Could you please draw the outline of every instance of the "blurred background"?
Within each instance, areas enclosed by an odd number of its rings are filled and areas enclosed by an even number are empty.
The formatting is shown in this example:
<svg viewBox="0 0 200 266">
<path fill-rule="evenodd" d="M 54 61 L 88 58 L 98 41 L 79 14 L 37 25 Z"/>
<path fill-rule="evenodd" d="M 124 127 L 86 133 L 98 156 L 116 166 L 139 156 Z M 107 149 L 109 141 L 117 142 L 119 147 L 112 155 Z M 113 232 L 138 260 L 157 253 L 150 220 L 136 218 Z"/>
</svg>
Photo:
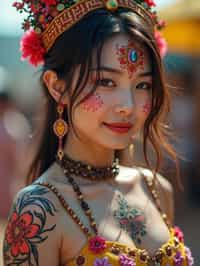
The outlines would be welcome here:
<svg viewBox="0 0 200 266">
<path fill-rule="evenodd" d="M 167 157 L 160 173 L 168 178 L 174 184 L 175 208 L 176 212 L 175 223 L 181 227 L 185 234 L 185 240 L 188 246 L 192 249 L 195 260 L 195 266 L 200 264 L 200 253 L 199 249 L 200 237 L 200 167 L 199 163 L 200 153 L 200 37 L 200 0 L 154 0 L 158 6 L 161 17 L 167 21 L 167 26 L 163 33 L 168 42 L 168 53 L 164 60 L 167 77 L 167 83 L 169 90 L 174 91 L 174 88 L 178 88 L 181 93 L 173 96 L 172 111 L 169 118 L 172 125 L 177 135 L 177 141 L 173 143 L 178 151 L 184 158 L 181 162 L 181 178 L 185 188 L 184 193 L 179 190 L 175 177 L 175 172 L 174 163 Z M 24 177 L 26 172 L 29 159 L 31 156 L 29 149 L 33 130 L 37 123 L 35 115 L 39 107 L 40 99 L 40 93 L 37 69 L 34 69 L 25 62 L 20 61 L 19 42 L 22 34 L 21 23 L 23 15 L 18 14 L 12 6 L 12 0 L 0 0 L 0 178 L 1 182 L 0 189 L 0 266 L 2 265 L 1 254 L 2 237 L 3 231 L 13 197 L 24 184 Z M 136 162 L 141 157 L 140 150 L 135 149 L 135 154 Z"/>
</svg>

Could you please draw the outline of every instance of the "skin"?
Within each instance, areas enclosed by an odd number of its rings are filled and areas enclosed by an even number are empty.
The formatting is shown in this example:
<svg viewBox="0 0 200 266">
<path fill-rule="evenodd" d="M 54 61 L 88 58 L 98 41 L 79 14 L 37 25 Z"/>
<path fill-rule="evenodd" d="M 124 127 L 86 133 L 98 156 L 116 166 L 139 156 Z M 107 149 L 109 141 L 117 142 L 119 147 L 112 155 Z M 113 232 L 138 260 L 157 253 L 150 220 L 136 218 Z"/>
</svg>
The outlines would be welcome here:
<svg viewBox="0 0 200 266">
<path fill-rule="evenodd" d="M 117 47 L 125 47 L 130 41 L 128 35 L 117 35 L 105 43 L 102 55 L 102 65 L 119 71 L 101 71 L 101 83 L 94 94 L 73 111 L 73 122 L 81 141 L 77 138 L 72 129 L 69 127 L 66 143 L 64 145 L 64 152 L 70 155 L 73 159 L 82 161 L 95 166 L 104 166 L 112 164 L 115 149 L 125 150 L 132 141 L 133 136 L 141 130 L 148 115 L 151 98 L 151 86 L 152 82 L 151 65 L 147 50 L 139 44 L 135 43 L 143 52 L 143 69 L 139 66 L 134 68 L 131 77 L 127 68 L 122 69 L 117 52 Z M 115 180 L 99 183 L 80 185 L 85 199 L 89 204 L 98 226 L 99 234 L 107 239 L 114 240 L 124 243 L 131 248 L 138 247 L 145 248 L 151 254 L 169 239 L 169 231 L 162 219 L 155 205 L 152 201 L 149 193 L 137 170 L 132 167 L 126 167 L 120 166 L 120 174 Z M 29 260 L 34 258 L 34 253 L 38 254 L 39 266 L 67 265 L 68 261 L 77 255 L 86 243 L 86 239 L 63 207 L 52 216 L 44 205 L 42 209 L 37 210 L 45 217 L 43 225 L 44 230 L 49 230 L 46 238 L 42 238 L 35 246 L 35 250 L 29 253 Z M 75 211 L 80 210 L 79 204 L 72 188 L 67 182 L 62 170 L 57 164 L 53 163 L 38 180 L 52 183 L 56 186 L 65 199 Z M 58 102 L 65 85 L 63 81 L 58 79 L 55 71 L 47 70 L 43 77 L 50 94 Z M 129 225 L 136 225 L 137 215 L 130 220 L 129 212 L 138 211 L 140 215 L 140 225 L 139 235 L 135 235 L 135 230 L 127 228 L 121 228 L 119 216 L 116 215 L 123 200 L 128 203 L 128 210 L 122 210 L 128 220 Z M 161 206 L 171 219 L 173 215 L 171 200 L 171 187 L 164 178 L 160 178 L 161 182 L 160 192 Z M 133 128 L 126 134 L 117 134 L 104 126 L 104 122 L 110 123 L 115 122 L 130 122 L 134 124 Z M 95 71 L 91 69 L 90 77 L 80 98 L 90 91 L 95 81 Z M 35 206 L 30 203 L 27 210 L 33 214 L 32 223 L 41 227 L 42 221 L 35 212 Z M 49 192 L 45 195 L 37 195 L 42 203 L 46 197 L 55 205 L 56 200 L 54 194 Z M 10 256 L 11 245 L 4 241 L 4 254 Z M 70 96 L 66 93 L 62 101 L 67 109 L 70 102 Z M 71 88 L 72 92 L 79 73 L 78 65 Z M 14 254 L 9 259 L 10 265 L 15 265 L 15 258 Z M 88 221 L 86 216 L 81 215 L 81 221 L 86 225 Z M 118 198 L 116 191 L 120 192 L 123 197 Z M 23 265 L 30 265 L 28 258 Z M 35 187 L 31 185 L 28 190 L 33 191 Z M 144 173 L 152 178 L 151 172 Z M 92 69 L 96 67 L 94 59 Z M 25 213 L 27 209 L 23 209 L 21 213 Z M 48 251 L 48 262 L 46 255 Z M 7 263 L 8 258 L 4 257 Z"/>
</svg>

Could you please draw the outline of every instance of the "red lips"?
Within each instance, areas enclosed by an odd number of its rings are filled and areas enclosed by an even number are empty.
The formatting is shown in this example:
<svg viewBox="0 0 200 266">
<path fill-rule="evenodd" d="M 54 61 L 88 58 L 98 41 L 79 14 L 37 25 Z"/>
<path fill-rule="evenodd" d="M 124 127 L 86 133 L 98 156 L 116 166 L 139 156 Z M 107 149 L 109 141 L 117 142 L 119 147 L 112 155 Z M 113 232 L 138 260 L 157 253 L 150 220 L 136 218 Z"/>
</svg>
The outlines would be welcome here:
<svg viewBox="0 0 200 266">
<path fill-rule="evenodd" d="M 103 124 L 111 130 L 118 133 L 127 133 L 133 125 L 132 123 L 128 123 L 122 122 L 124 123 L 120 122 L 122 123 L 117 122 L 119 123 L 105 123 Z"/>
</svg>

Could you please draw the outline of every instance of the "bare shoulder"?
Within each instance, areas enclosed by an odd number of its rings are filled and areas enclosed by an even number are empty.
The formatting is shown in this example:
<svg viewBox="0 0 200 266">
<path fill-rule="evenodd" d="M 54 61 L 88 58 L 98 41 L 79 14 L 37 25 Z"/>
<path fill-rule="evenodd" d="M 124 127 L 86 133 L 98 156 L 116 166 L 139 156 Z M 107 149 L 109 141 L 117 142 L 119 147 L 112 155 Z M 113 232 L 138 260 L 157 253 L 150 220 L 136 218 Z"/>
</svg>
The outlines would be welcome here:
<svg viewBox="0 0 200 266">
<path fill-rule="evenodd" d="M 156 182 L 157 180 L 156 184 L 158 189 L 160 189 L 164 192 L 171 194 L 173 194 L 173 187 L 169 180 L 165 177 L 159 173 L 157 173 L 156 178 Z M 145 176 L 147 176 L 150 180 L 153 179 L 153 174 L 151 170 L 146 168 L 139 167 L 139 168 Z"/>
<path fill-rule="evenodd" d="M 17 265 L 21 264 L 26 265 L 58 265 L 59 258 L 58 255 L 60 236 L 59 221 L 59 205 L 54 195 L 48 188 L 38 185 L 30 185 L 20 190 L 15 197 L 13 202 L 5 232 L 3 245 L 4 261 L 4 265 Z M 45 253 L 52 250 L 52 256 L 50 251 L 47 259 Z"/>
<path fill-rule="evenodd" d="M 174 220 L 174 202 L 173 187 L 170 181 L 164 176 L 159 173 L 157 173 L 156 176 L 156 189 L 158 193 L 161 202 L 161 206 L 163 210 L 167 215 L 172 224 L 173 224 Z M 149 180 L 153 179 L 153 175 L 152 171 L 146 168 L 139 167 L 140 171 L 142 171 L 142 174 L 148 177 Z"/>
</svg>

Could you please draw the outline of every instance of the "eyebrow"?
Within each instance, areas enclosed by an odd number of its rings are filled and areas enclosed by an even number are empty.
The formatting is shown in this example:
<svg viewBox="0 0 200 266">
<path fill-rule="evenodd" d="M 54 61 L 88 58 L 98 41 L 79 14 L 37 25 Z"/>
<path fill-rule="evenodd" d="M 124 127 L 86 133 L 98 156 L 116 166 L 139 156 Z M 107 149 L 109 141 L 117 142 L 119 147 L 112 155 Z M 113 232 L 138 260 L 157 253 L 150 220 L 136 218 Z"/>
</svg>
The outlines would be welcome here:
<svg viewBox="0 0 200 266">
<path fill-rule="evenodd" d="M 98 70 L 110 72 L 112 73 L 123 74 L 123 71 L 122 71 L 118 69 L 113 68 L 106 66 L 102 66 L 99 68 L 100 69 Z M 152 71 L 148 71 L 146 72 L 141 73 L 138 75 L 139 77 L 152 76 L 153 72 L 152 74 Z M 98 69 L 97 68 L 91 68 L 90 71 L 97 71 Z"/>
</svg>

